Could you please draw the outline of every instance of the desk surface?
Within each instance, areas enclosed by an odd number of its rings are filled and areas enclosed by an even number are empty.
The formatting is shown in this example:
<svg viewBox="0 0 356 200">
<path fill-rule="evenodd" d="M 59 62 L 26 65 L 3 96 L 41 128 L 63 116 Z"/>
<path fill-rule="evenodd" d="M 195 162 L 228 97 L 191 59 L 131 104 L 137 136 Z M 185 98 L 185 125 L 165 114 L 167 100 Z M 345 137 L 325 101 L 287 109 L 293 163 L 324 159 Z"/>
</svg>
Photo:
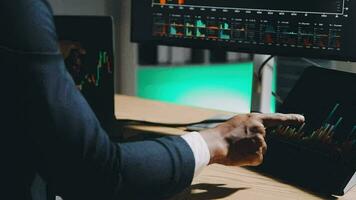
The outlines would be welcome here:
<svg viewBox="0 0 356 200">
<path fill-rule="evenodd" d="M 209 109 L 205 109 L 194 107 L 183 106 L 171 104 L 149 100 L 133 97 L 121 95 L 115 95 L 115 115 L 117 119 L 141 120 L 144 121 L 154 122 L 172 124 L 183 124 L 203 121 L 203 120 L 219 115 L 230 115 L 234 113 Z M 185 132 L 181 129 L 165 127 L 157 127 L 141 125 L 130 126 L 130 128 L 140 131 L 144 131 L 168 135 L 180 135 Z"/>
<path fill-rule="evenodd" d="M 194 179 L 191 188 L 174 198 L 174 200 L 179 199 L 205 200 L 212 199 L 228 199 L 234 200 L 238 199 L 249 200 L 296 200 L 333 199 L 330 197 L 325 197 L 316 195 L 297 187 L 292 186 L 272 178 L 268 177 L 247 169 L 238 167 L 228 167 L 220 165 L 213 165 L 206 168 L 198 177 Z M 231 114 L 231 113 L 213 110 L 196 108 L 184 106 L 180 106 L 132 97 L 118 95 L 115 97 L 116 117 L 119 119 L 143 120 L 164 123 L 188 123 L 201 121 L 219 114 Z M 185 133 L 180 129 L 160 127 L 140 126 L 132 126 L 133 129 L 158 133 L 179 135 Z M 356 188 L 355 188 L 339 199 L 346 200 L 356 200 Z"/>
<path fill-rule="evenodd" d="M 189 194 L 190 198 L 195 200 L 200 199 L 224 199 L 235 200 L 239 199 L 246 200 L 306 200 L 334 199 L 331 197 L 320 196 L 308 192 L 302 189 L 260 174 L 244 168 L 236 167 L 228 167 L 220 165 L 213 165 L 206 168 L 201 175 L 194 179 L 192 186 L 192 194 Z M 356 200 L 356 187 L 354 189 L 338 199 L 347 200 Z"/>
</svg>

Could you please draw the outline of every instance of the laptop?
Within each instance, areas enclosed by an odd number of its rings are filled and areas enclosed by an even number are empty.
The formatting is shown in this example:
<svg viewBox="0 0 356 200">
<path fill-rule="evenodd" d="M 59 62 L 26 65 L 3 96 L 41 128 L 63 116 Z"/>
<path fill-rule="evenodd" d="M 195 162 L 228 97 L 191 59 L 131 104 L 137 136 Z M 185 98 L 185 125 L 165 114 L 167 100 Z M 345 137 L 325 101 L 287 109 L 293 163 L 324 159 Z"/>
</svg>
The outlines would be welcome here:
<svg viewBox="0 0 356 200">
<path fill-rule="evenodd" d="M 64 58 L 67 70 L 71 75 L 77 87 L 82 93 L 96 115 L 102 126 L 108 132 L 112 132 L 115 119 L 114 110 L 114 46 L 113 23 L 112 17 L 108 16 L 55 16 L 54 18 L 59 42 Z"/>
<path fill-rule="evenodd" d="M 342 195 L 356 185 L 356 84 L 356 74 L 316 67 L 310 67 L 305 70 L 295 86 L 285 100 L 279 111 L 283 113 L 297 113 L 304 114 L 306 121 L 305 127 L 291 127 L 286 131 L 281 131 L 274 135 L 272 130 L 267 135 L 268 150 L 263 164 L 260 168 L 265 172 L 301 186 L 306 187 L 316 192 L 325 194 Z"/>
</svg>

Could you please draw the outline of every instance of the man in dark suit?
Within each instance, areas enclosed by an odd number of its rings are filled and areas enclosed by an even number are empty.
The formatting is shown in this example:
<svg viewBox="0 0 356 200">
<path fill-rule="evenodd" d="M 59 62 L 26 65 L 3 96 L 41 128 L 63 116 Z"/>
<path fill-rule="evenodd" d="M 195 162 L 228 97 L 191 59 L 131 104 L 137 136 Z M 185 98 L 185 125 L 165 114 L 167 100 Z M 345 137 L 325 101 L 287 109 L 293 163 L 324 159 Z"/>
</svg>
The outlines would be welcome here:
<svg viewBox="0 0 356 200">
<path fill-rule="evenodd" d="M 167 137 L 146 141 L 122 144 L 118 144 L 111 142 L 85 100 L 81 95 L 65 68 L 62 56 L 59 50 L 50 7 L 45 0 L 9 0 L 0 2 L 0 64 L 2 72 L 1 77 L 1 130 L 0 150 L 1 160 L 0 183 L 0 199 L 31 199 L 31 185 L 37 173 L 51 186 L 55 193 L 67 200 L 78 199 L 120 199 L 120 197 L 139 193 L 146 198 L 157 199 L 169 196 L 178 192 L 190 185 L 194 174 L 207 164 L 214 163 L 243 166 L 261 164 L 266 147 L 264 139 L 266 125 L 287 124 L 304 122 L 304 117 L 297 115 L 270 115 L 256 114 L 240 115 L 214 129 L 188 134 L 182 137 Z"/>
</svg>

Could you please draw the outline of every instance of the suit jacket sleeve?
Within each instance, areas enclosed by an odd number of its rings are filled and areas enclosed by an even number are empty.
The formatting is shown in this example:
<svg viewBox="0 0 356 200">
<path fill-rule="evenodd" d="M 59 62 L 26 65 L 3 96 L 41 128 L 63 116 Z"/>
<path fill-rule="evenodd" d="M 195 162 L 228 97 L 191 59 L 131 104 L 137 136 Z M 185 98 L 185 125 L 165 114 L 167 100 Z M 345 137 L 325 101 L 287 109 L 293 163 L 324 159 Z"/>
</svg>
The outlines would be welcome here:
<svg viewBox="0 0 356 200">
<path fill-rule="evenodd" d="M 179 137 L 169 137 L 146 141 L 131 143 L 119 144 L 111 142 L 87 103 L 78 90 L 65 68 L 62 57 L 57 46 L 57 39 L 50 9 L 45 0 L 14 0 L 0 2 L 0 25 L 7 28 L 1 30 L 0 51 L 4 56 L 2 62 L 15 69 L 13 71 L 22 75 L 23 79 L 19 80 L 23 86 L 23 117 L 27 123 L 26 134 L 35 154 L 35 166 L 40 175 L 65 199 L 111 199 L 125 195 L 139 194 L 157 199 L 177 192 L 190 185 L 194 171 L 194 156 L 188 144 Z"/>
</svg>

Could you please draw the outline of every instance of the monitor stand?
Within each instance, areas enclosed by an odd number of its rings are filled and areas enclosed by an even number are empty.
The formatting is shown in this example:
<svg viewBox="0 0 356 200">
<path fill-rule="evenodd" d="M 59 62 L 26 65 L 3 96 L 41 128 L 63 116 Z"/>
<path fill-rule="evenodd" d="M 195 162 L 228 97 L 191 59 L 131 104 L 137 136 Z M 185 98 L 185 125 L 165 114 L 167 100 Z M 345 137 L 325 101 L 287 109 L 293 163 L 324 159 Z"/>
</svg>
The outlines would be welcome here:
<svg viewBox="0 0 356 200">
<path fill-rule="evenodd" d="M 272 104 L 273 98 L 272 93 L 274 84 L 272 83 L 276 80 L 274 80 L 274 70 L 276 70 L 276 62 L 275 58 L 272 58 L 267 64 L 262 71 L 262 77 L 261 82 L 256 75 L 258 74 L 259 69 L 264 61 L 270 57 L 270 55 L 262 55 L 256 54 L 253 59 L 254 67 L 253 89 L 252 105 L 252 109 L 251 110 L 256 112 L 267 113 L 275 112 L 276 111 L 272 108 Z"/>
</svg>

